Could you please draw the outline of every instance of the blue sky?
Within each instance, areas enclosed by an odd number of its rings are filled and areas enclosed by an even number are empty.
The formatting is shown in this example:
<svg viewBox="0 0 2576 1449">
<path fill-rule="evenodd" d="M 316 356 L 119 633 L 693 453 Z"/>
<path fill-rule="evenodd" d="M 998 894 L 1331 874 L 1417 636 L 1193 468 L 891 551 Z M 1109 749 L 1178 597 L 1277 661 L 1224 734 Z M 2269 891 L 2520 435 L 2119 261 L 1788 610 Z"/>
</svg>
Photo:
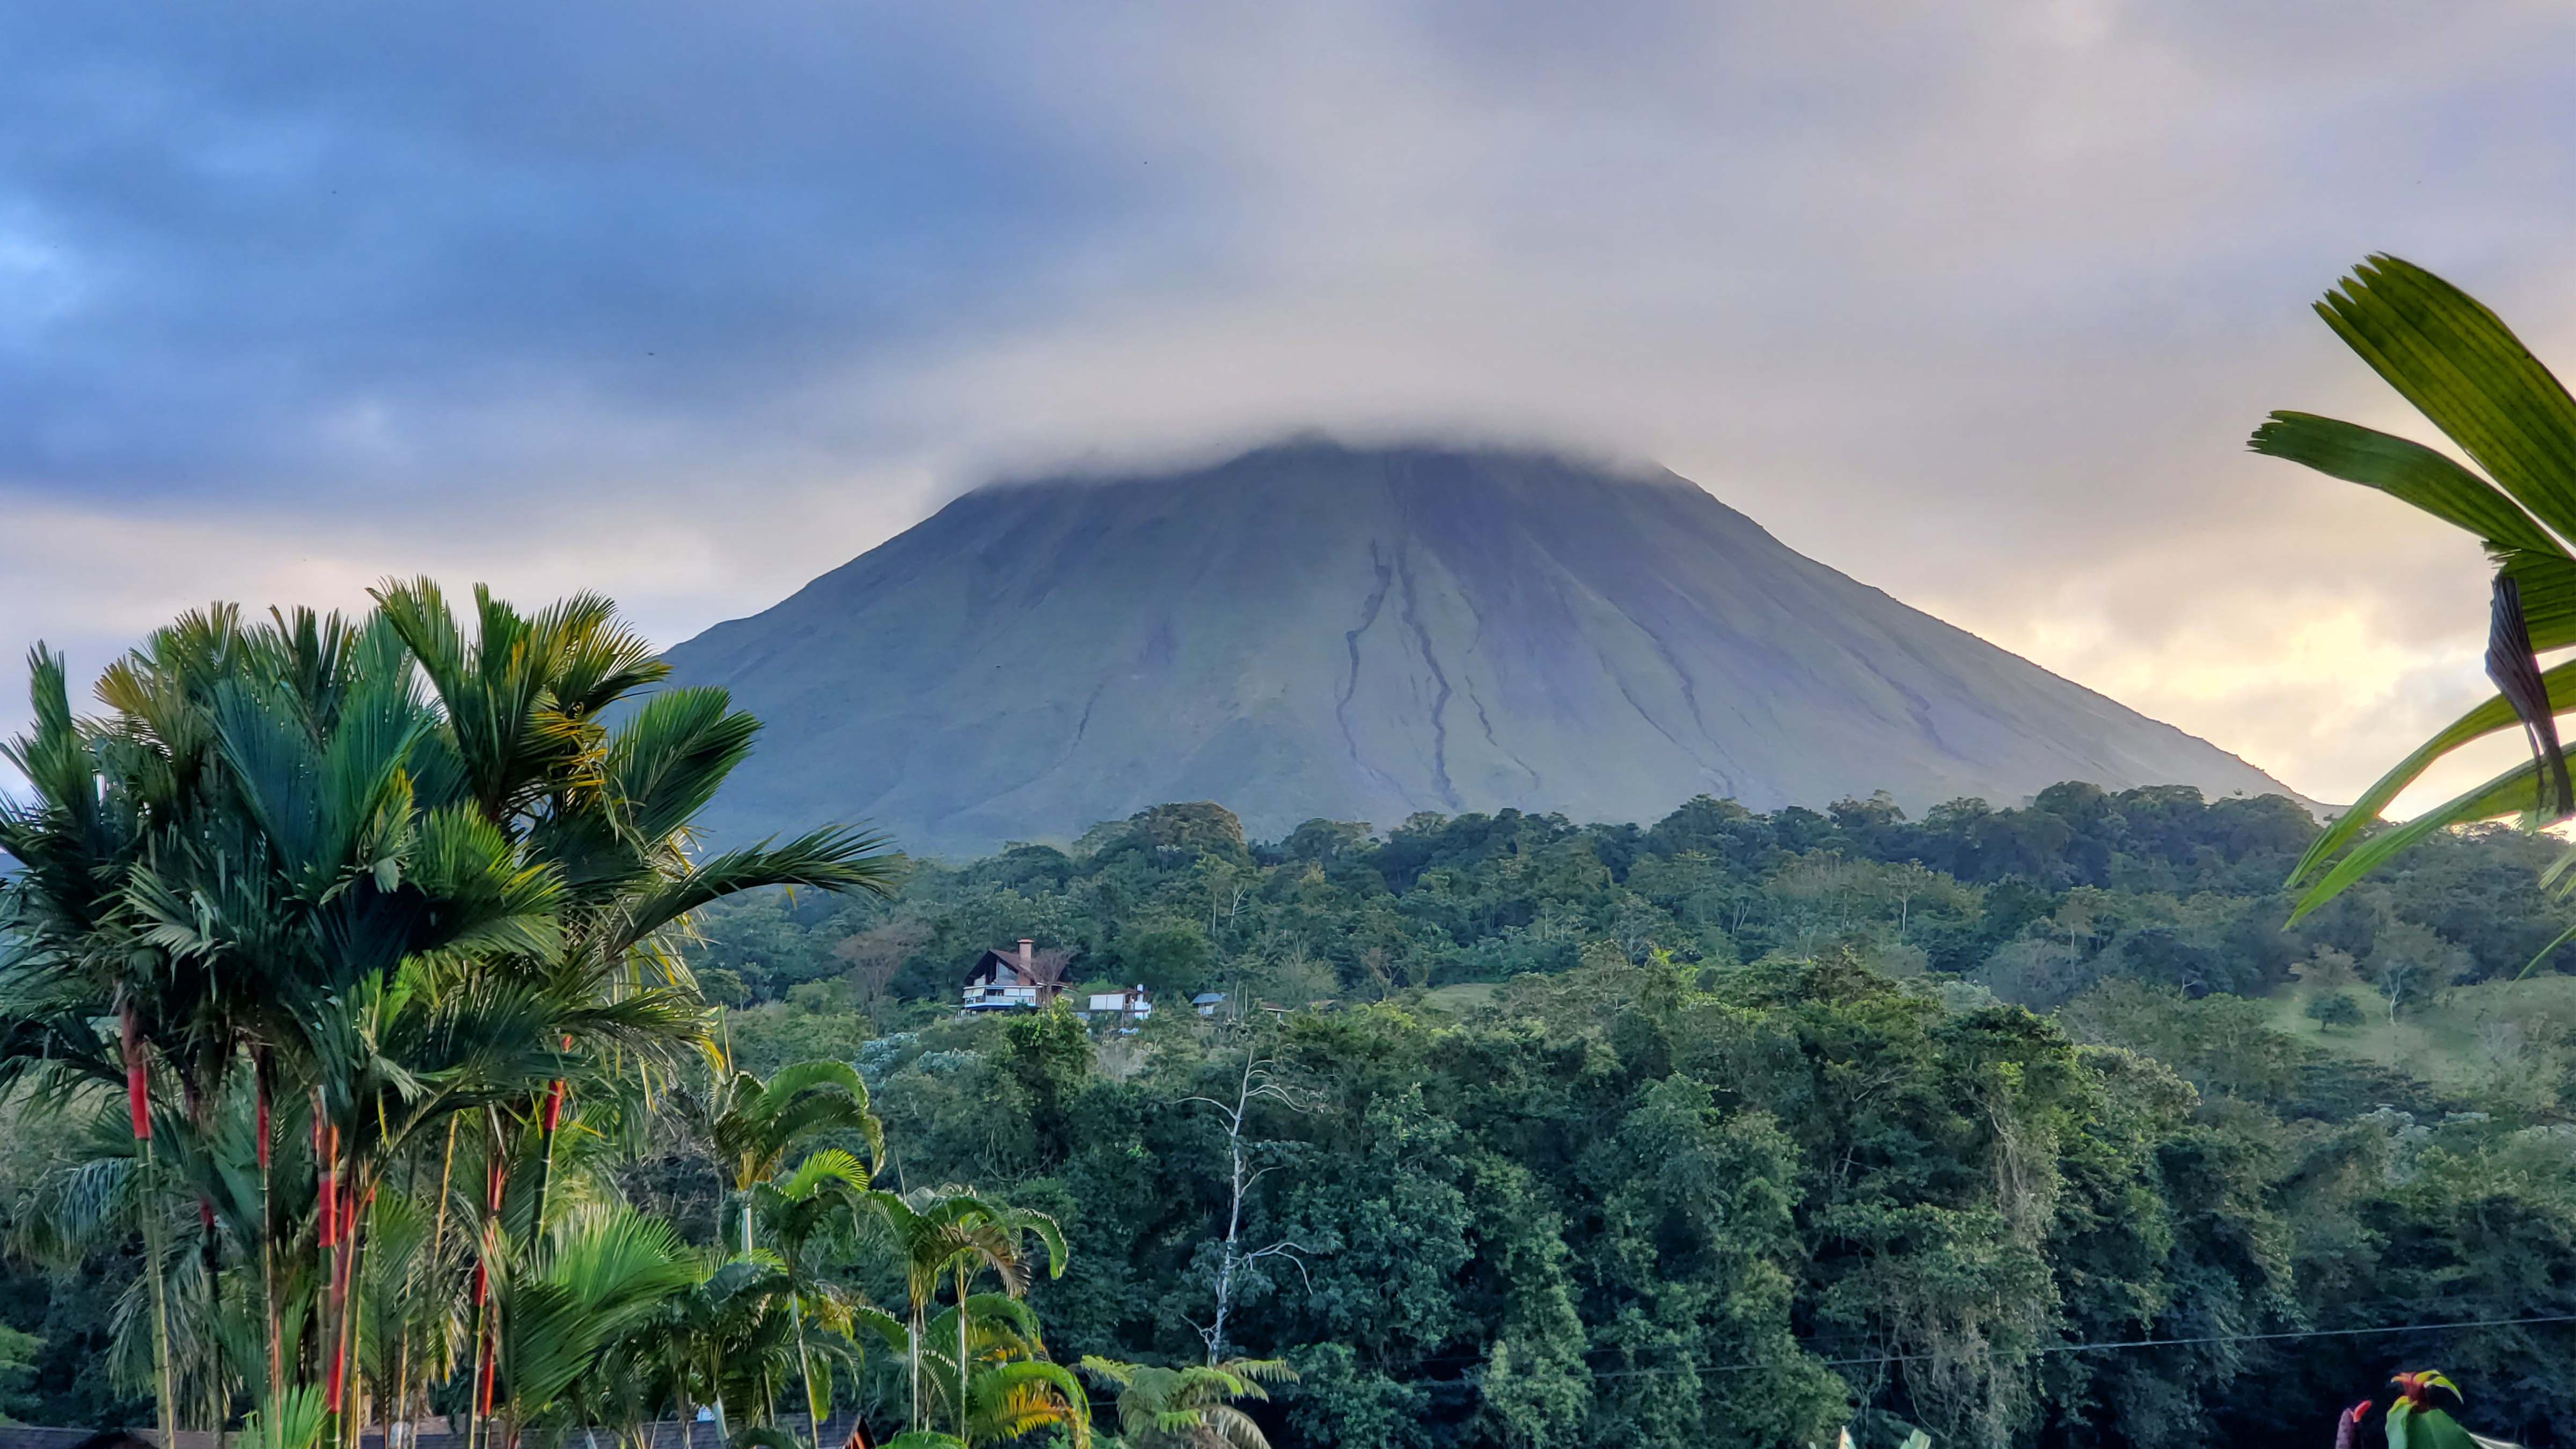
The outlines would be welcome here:
<svg viewBox="0 0 2576 1449">
<path fill-rule="evenodd" d="M 2576 359 L 2576 17 L 2557 4 L 2334 4 L 1184 5 L 555 4 L 130 6 L 32 0 L 0 9 L 0 648 L 49 638 L 92 669 L 154 622 L 205 598 L 351 604 L 388 572 L 489 580 L 522 599 L 605 588 L 665 641 L 765 605 L 995 472 L 1197 455 L 1289 430 L 1482 432 L 1658 459 L 1697 479 L 1808 553 L 2252 758 L 2316 797 L 2343 798 L 2476 692 L 2484 584 L 2474 548 L 2394 506 L 2241 454 L 2244 432 L 2274 405 L 2416 426 L 2308 313 L 2306 303 L 2368 250 L 2407 254 L 2484 296 L 2547 358 Z"/>
</svg>

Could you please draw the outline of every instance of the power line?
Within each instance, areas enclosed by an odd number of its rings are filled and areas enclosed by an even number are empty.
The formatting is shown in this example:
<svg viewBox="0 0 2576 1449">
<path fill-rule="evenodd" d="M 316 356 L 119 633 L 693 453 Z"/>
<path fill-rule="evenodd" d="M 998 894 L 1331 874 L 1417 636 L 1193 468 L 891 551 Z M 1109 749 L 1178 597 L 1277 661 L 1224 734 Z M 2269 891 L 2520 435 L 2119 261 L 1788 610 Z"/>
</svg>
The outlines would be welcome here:
<svg viewBox="0 0 2576 1449">
<path fill-rule="evenodd" d="M 2116 1351 L 2148 1348 L 2395 1335 L 2400 1334 L 2576 1323 L 2576 1313 L 2492 1319 L 2436 1322 L 2366 1328 L 2294 1330 L 2247 1334 L 2225 1334 L 2048 1345 L 2033 1350 L 2034 1355 Z M 1608 1379 L 1684 1374 L 1730 1373 L 1782 1367 L 1782 1359 L 1698 1367 L 1676 1367 L 1591 1370 L 1591 1378 Z M 1933 1355 L 1918 1353 L 1815 1360 L 1824 1367 L 1861 1367 L 1884 1366 L 1929 1358 Z M 1586 1351 L 1593 1353 L 1617 1350 L 1613 1348 Z"/>
</svg>

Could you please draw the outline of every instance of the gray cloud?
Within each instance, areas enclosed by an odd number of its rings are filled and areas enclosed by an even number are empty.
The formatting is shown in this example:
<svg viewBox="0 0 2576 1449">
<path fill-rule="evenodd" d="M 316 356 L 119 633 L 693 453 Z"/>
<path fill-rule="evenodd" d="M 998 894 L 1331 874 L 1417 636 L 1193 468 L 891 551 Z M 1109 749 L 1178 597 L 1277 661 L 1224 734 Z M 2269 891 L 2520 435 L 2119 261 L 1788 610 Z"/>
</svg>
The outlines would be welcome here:
<svg viewBox="0 0 2576 1449">
<path fill-rule="evenodd" d="M 92 664 L 153 619 L 214 592 L 346 602 L 383 571 L 490 577 L 527 596 L 607 586 L 665 638 L 768 602 L 993 471 L 1204 450 L 1289 429 L 1495 431 L 1664 460 L 1814 555 L 2248 755 L 2314 795 L 2344 796 L 2475 691 L 2481 584 L 2474 552 L 2394 506 L 2241 454 L 2242 435 L 2268 406 L 2308 406 L 2420 431 L 2304 309 L 2362 251 L 2396 249 L 2479 291 L 2548 356 L 2576 355 L 2569 302 L 2573 18 L 2542 5 L 1386 5 L 946 8 L 831 5 L 330 8 L 279 2 L 181 13 L 37 4 L 0 16 L 0 642 L 70 640 Z"/>
</svg>

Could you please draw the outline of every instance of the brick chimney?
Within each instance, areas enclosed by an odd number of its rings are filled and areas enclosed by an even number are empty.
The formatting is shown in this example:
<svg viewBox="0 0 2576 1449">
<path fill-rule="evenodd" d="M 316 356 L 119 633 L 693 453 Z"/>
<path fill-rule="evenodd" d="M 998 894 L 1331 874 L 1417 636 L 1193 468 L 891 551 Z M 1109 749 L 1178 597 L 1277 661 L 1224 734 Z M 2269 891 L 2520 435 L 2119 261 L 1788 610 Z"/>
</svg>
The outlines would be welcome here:
<svg viewBox="0 0 2576 1449">
<path fill-rule="evenodd" d="M 1034 942 L 1033 938 L 1021 938 L 1018 943 L 1019 949 L 1019 964 L 1024 973 L 1033 967 Z"/>
</svg>

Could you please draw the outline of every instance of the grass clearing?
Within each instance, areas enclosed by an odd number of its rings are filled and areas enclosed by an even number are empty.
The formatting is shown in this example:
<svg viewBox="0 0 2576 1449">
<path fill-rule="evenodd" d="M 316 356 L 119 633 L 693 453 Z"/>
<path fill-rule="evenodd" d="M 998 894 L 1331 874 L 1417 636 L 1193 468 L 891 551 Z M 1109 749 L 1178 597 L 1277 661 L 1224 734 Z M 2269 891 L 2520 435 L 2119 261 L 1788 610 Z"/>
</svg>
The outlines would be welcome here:
<svg viewBox="0 0 2576 1449">
<path fill-rule="evenodd" d="M 1426 993 L 1424 1003 L 1428 1008 L 1456 1015 L 1463 1015 L 1478 1009 L 1496 1005 L 1501 989 L 1500 984 L 1487 982 L 1454 983 L 1435 988 Z"/>
<path fill-rule="evenodd" d="M 2451 988 L 2421 1003 L 2401 1006 L 2392 1024 L 2384 998 L 2363 985 L 2319 986 L 2296 984 L 2265 998 L 2275 1028 L 2324 1049 L 2406 1071 L 2438 1086 L 2455 1089 L 2489 1085 L 2529 1064 L 2531 1045 L 2547 1037 L 2576 1033 L 2576 976 L 2542 975 L 2519 981 L 2492 981 Z M 2363 1014 L 2361 1023 L 2326 1027 L 2307 1013 L 2313 1002 L 2336 993 L 2351 999 Z"/>
</svg>

